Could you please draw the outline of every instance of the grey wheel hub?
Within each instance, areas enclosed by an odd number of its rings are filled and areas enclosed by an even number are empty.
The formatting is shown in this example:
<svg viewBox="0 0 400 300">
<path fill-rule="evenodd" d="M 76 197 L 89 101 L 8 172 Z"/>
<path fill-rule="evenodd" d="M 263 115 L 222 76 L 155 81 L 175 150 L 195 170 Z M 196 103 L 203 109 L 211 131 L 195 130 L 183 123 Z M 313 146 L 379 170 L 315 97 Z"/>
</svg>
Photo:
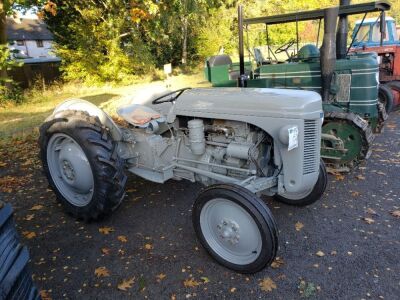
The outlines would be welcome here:
<svg viewBox="0 0 400 300">
<path fill-rule="evenodd" d="M 84 206 L 88 204 L 92 198 L 94 187 L 94 180 L 91 167 L 86 155 L 78 143 L 71 137 L 65 134 L 57 133 L 50 138 L 47 148 L 47 160 L 50 174 L 58 190 L 68 202 L 76 206 Z"/>
<path fill-rule="evenodd" d="M 200 224 L 201 230 L 206 241 L 213 251 L 217 253 L 222 258 L 231 263 L 239 265 L 244 265 L 252 263 L 259 257 L 262 247 L 262 239 L 260 231 L 253 217 L 241 206 L 230 200 L 222 198 L 217 198 L 209 201 L 203 206 L 200 215 Z"/>
</svg>

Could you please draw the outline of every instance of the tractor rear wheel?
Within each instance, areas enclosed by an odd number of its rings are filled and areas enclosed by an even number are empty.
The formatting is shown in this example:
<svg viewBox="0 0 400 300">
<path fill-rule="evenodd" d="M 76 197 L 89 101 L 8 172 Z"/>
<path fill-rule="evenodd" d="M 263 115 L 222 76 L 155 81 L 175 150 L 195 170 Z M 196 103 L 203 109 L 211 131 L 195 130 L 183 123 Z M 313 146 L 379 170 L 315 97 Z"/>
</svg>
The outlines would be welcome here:
<svg viewBox="0 0 400 300">
<path fill-rule="evenodd" d="M 200 193 L 193 206 L 193 225 L 198 238 L 203 246 L 208 252 L 217 262 L 226 267 L 241 273 L 254 273 L 259 271 L 269 264 L 274 260 L 278 246 L 278 232 L 277 227 L 270 211 L 263 201 L 255 195 L 243 187 L 231 184 L 217 184 L 209 187 Z"/>
<path fill-rule="evenodd" d="M 327 182 L 328 182 L 327 173 L 324 162 L 321 159 L 320 163 L 318 179 L 314 187 L 309 190 L 302 193 L 287 193 L 280 195 L 273 196 L 275 199 L 280 202 L 291 205 L 300 206 L 304 206 L 309 205 L 315 202 L 321 198 L 326 188 Z"/>
<path fill-rule="evenodd" d="M 385 85 L 380 84 L 382 85 L 379 85 L 378 96 L 378 101 L 383 104 L 386 110 L 387 115 L 388 114 L 392 111 L 393 107 L 393 95 L 391 90 L 392 89 Z"/>
<path fill-rule="evenodd" d="M 69 213 L 78 219 L 91 220 L 96 220 L 110 213 L 118 207 L 122 200 L 127 177 L 124 173 L 122 160 L 117 155 L 117 146 L 106 129 L 102 127 L 100 121 L 84 112 L 76 111 L 66 111 L 41 125 L 40 131 L 40 154 L 45 174 L 58 199 Z"/>
<path fill-rule="evenodd" d="M 388 87 L 391 89 L 393 96 L 393 108 L 391 109 L 395 109 L 399 107 L 400 103 L 400 81 L 392 81 L 387 83 L 384 85 Z"/>
</svg>

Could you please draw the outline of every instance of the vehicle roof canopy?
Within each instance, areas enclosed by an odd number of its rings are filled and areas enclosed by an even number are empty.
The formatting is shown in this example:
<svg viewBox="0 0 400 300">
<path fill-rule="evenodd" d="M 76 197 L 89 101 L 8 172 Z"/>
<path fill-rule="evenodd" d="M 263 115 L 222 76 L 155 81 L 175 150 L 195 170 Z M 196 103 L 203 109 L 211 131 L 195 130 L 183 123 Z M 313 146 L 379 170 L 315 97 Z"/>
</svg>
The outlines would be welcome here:
<svg viewBox="0 0 400 300">
<path fill-rule="evenodd" d="M 377 21 L 377 18 L 366 18 L 363 23 L 363 24 L 367 24 L 374 23 Z M 393 21 L 395 20 L 391 17 L 387 16 L 385 18 L 386 21 Z M 354 23 L 357 24 L 361 24 L 361 21 L 363 20 L 358 20 Z"/>
<path fill-rule="evenodd" d="M 245 19 L 242 21 L 245 25 L 262 23 L 267 25 L 287 23 L 292 22 L 312 20 L 319 19 L 323 19 L 324 15 L 325 9 L 317 9 L 319 10 L 314 10 L 299 12 L 270 16 L 261 17 Z M 343 16 L 366 13 L 372 12 L 385 11 L 389 10 L 391 8 L 391 4 L 385 0 L 379 0 L 381 1 L 366 2 L 368 3 L 353 4 L 339 7 L 339 16 Z"/>
</svg>

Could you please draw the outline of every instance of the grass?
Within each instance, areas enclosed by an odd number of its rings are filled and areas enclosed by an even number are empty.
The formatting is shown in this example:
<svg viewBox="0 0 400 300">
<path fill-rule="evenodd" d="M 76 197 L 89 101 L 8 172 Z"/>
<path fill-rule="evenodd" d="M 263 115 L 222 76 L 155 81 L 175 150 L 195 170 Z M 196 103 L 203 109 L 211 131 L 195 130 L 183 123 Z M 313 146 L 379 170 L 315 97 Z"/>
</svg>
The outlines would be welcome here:
<svg viewBox="0 0 400 300">
<path fill-rule="evenodd" d="M 139 83 L 127 86 L 123 86 L 117 87 L 106 85 L 99 87 L 89 87 L 76 84 L 67 84 L 59 86 L 54 86 L 45 91 L 41 91 L 37 89 L 30 91 L 27 102 L 19 105 L 14 105 L 10 104 L 4 107 L 0 108 L 0 138 L 29 134 L 37 129 L 43 121 L 53 110 L 60 103 L 69 98 L 81 98 L 91 102 L 103 109 L 111 115 L 115 115 L 117 107 L 127 103 L 139 90 L 147 89 L 151 90 L 169 84 L 171 90 L 187 87 L 200 87 L 209 86 L 208 82 L 206 82 L 201 73 L 190 75 L 179 75 L 170 77 L 167 81 L 156 81 L 148 83 Z"/>
</svg>

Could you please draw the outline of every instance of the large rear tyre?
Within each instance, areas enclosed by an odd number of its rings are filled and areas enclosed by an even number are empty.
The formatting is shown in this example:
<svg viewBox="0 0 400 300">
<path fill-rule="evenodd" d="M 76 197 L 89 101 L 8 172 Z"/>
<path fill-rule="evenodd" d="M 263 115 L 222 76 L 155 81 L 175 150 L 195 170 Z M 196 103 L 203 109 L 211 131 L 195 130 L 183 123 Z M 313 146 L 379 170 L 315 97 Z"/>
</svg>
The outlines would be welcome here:
<svg viewBox="0 0 400 300">
<path fill-rule="evenodd" d="M 78 219 L 95 220 L 109 214 L 118 207 L 123 198 L 126 181 L 126 176 L 123 171 L 123 163 L 117 154 L 117 147 L 106 129 L 102 127 L 98 119 L 80 111 L 65 111 L 42 125 L 40 129 L 40 154 L 45 174 L 58 199 L 68 212 Z"/>
<path fill-rule="evenodd" d="M 381 85 L 383 84 L 379 85 L 378 96 L 378 101 L 384 105 L 387 114 L 388 114 L 392 111 L 393 107 L 393 102 L 394 100 L 393 95 L 391 89 L 386 85 Z"/>
<path fill-rule="evenodd" d="M 4 205 L 0 200 L 0 299 L 13 299 L 36 300 L 41 299 L 37 289 L 32 280 L 31 272 L 29 266 L 29 254 L 26 246 L 21 245 L 15 226 L 13 218 L 13 212 L 10 204 Z"/>
<path fill-rule="evenodd" d="M 319 174 L 318 179 L 316 183 L 313 188 L 304 192 L 300 193 L 287 193 L 280 195 L 273 196 L 275 199 L 286 204 L 300 206 L 306 206 L 311 204 L 315 202 L 321 198 L 326 188 L 328 179 L 327 177 L 327 173 L 324 162 L 321 159 L 320 163 Z"/>
<path fill-rule="evenodd" d="M 200 193 L 193 206 L 193 225 L 198 238 L 203 246 L 208 252 L 217 262 L 226 267 L 241 273 L 254 273 L 259 271 L 272 262 L 275 258 L 278 246 L 278 232 L 277 227 L 270 211 L 266 205 L 255 195 L 246 189 L 237 185 L 227 184 L 217 184 L 207 188 Z"/>
<path fill-rule="evenodd" d="M 400 81 L 392 81 L 387 83 L 384 85 L 391 89 L 393 97 L 393 106 L 392 108 L 393 110 L 398 108 L 400 104 Z"/>
</svg>

